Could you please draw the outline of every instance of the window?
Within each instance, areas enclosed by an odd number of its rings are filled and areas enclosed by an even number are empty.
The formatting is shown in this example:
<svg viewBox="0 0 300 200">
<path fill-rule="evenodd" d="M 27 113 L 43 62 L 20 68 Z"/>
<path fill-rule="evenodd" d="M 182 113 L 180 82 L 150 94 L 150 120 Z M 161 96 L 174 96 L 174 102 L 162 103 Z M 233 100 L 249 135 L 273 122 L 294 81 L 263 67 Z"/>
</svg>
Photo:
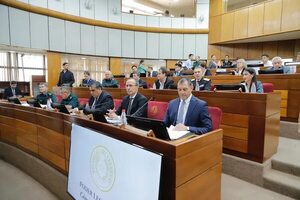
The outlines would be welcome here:
<svg viewBox="0 0 300 200">
<path fill-rule="evenodd" d="M 73 72 L 75 80 L 75 84 L 72 86 L 79 86 L 81 83 L 83 78 L 84 71 L 89 71 L 91 75 L 91 78 L 97 81 L 102 82 L 103 76 L 104 76 L 104 72 L 109 69 L 109 58 L 97 57 L 86 56 L 72 55 L 65 54 L 63 55 L 62 56 L 62 63 L 67 62 L 69 63 L 69 70 Z"/>
</svg>

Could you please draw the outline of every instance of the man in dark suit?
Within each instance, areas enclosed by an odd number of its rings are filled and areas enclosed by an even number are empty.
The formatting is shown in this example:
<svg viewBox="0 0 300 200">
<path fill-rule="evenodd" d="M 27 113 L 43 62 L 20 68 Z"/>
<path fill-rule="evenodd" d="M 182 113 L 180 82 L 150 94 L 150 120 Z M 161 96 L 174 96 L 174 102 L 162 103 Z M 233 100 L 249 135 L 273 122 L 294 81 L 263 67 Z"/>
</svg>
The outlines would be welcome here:
<svg viewBox="0 0 300 200">
<path fill-rule="evenodd" d="M 167 72 L 165 67 L 161 67 L 158 72 L 158 76 L 157 77 L 158 79 L 154 82 L 153 89 L 170 89 L 172 88 L 174 83 L 173 80 L 168 79 L 166 74 Z"/>
<path fill-rule="evenodd" d="M 5 88 L 4 93 L 4 97 L 2 98 L 7 99 L 11 97 L 15 97 L 22 96 L 22 92 L 21 91 L 17 86 L 17 82 L 15 81 L 11 81 L 10 83 L 10 87 Z"/>
<path fill-rule="evenodd" d="M 196 91 L 200 91 L 205 90 L 210 91 L 211 89 L 211 83 L 210 79 L 204 78 L 203 77 L 203 71 L 204 69 L 200 67 L 196 67 L 194 70 L 194 77 L 196 78 L 191 81 L 193 85 L 193 89 Z"/>
<path fill-rule="evenodd" d="M 72 86 L 75 81 L 74 76 L 72 72 L 68 70 L 68 63 L 66 62 L 64 63 L 63 64 L 63 69 L 60 73 L 59 79 L 57 85 L 58 86 L 64 86 L 62 85 L 67 86 L 72 87 Z"/>
<path fill-rule="evenodd" d="M 147 83 L 143 80 L 140 78 L 140 76 L 139 72 L 136 71 L 132 73 L 134 79 L 139 83 L 139 87 L 142 88 L 147 89 Z"/>
<path fill-rule="evenodd" d="M 173 99 L 175 100 L 170 101 L 165 117 L 164 122 L 168 127 L 172 125 L 175 126 L 174 130 L 183 131 L 189 131 L 196 134 L 200 135 L 208 132 L 212 130 L 212 123 L 206 102 L 201 100 L 196 97 L 192 95 L 193 86 L 191 82 L 188 78 L 183 78 L 179 80 L 177 85 L 179 98 Z"/>
<path fill-rule="evenodd" d="M 79 85 L 82 87 L 89 87 L 96 81 L 92 79 L 91 80 L 90 72 L 88 71 L 84 71 L 84 79 L 83 79 L 81 84 Z"/>
<path fill-rule="evenodd" d="M 147 117 L 147 108 L 146 101 L 147 103 L 147 98 L 138 92 L 139 85 L 137 81 L 135 79 L 131 78 L 126 81 L 126 90 L 128 95 L 123 98 L 120 107 L 116 110 L 111 110 L 107 113 L 110 118 L 114 118 L 114 119 L 118 118 L 118 115 L 121 115 L 122 110 L 125 109 L 127 115 L 133 115 L 137 117 Z"/>
<path fill-rule="evenodd" d="M 119 86 L 119 84 L 117 80 L 113 78 L 112 73 L 111 71 L 107 70 L 106 72 L 105 70 L 104 76 L 105 76 L 103 80 L 102 81 L 102 87 L 113 88 L 118 88 Z"/>
<path fill-rule="evenodd" d="M 175 73 L 174 71 L 173 76 L 181 76 L 182 74 L 182 65 L 180 63 L 176 63 L 175 66 Z"/>
<path fill-rule="evenodd" d="M 147 70 L 148 72 L 148 77 L 157 77 L 157 71 L 153 71 L 153 67 L 152 66 L 148 66 Z"/>
<path fill-rule="evenodd" d="M 94 83 L 90 85 L 89 89 L 91 94 L 89 101 L 85 107 L 83 111 L 86 114 L 93 114 L 94 119 L 97 119 L 98 115 L 101 115 L 106 114 L 109 109 L 113 109 L 114 108 L 114 104 L 112 96 L 108 93 L 102 90 L 102 86 L 100 82 L 94 82 Z"/>
</svg>

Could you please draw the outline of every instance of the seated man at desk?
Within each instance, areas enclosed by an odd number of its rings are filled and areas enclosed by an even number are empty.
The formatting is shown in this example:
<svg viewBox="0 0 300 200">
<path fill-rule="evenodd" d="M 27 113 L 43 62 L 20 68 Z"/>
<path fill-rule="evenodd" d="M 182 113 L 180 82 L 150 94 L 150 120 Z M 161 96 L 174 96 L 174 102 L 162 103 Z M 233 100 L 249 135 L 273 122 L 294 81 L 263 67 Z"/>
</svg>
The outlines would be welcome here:
<svg viewBox="0 0 300 200">
<path fill-rule="evenodd" d="M 56 96 L 52 93 L 48 91 L 48 83 L 40 83 L 39 86 L 40 95 L 39 93 L 36 97 L 37 102 L 41 104 L 46 105 L 49 98 L 50 102 L 51 103 L 55 103 L 56 101 Z"/>
<path fill-rule="evenodd" d="M 17 82 L 15 81 L 11 81 L 10 83 L 10 87 L 5 88 L 4 93 L 4 97 L 2 98 L 7 99 L 9 99 L 7 98 L 14 97 L 12 98 L 22 96 L 22 92 L 21 91 L 17 86 Z"/>
<path fill-rule="evenodd" d="M 272 60 L 272 62 L 273 66 L 268 68 L 268 70 L 272 71 L 275 70 L 283 70 L 283 73 L 286 74 L 290 74 L 292 73 L 290 69 L 291 68 L 287 66 L 283 66 L 282 63 L 282 58 L 277 56 L 278 57 L 274 57 Z"/>
<path fill-rule="evenodd" d="M 61 89 L 61 93 L 62 99 L 60 103 L 62 105 L 71 105 L 73 109 L 74 108 L 75 108 L 79 106 L 79 104 L 77 96 L 75 94 L 71 93 L 71 88 L 67 86 L 63 86 Z"/>
<path fill-rule="evenodd" d="M 86 114 L 93 114 L 95 120 L 96 117 L 97 119 L 97 115 L 102 114 L 102 115 L 106 114 L 109 109 L 113 109 L 114 108 L 114 104 L 112 96 L 108 93 L 102 90 L 102 86 L 100 82 L 94 82 L 89 88 L 91 95 L 89 101 L 83 111 Z"/>
<path fill-rule="evenodd" d="M 194 77 L 196 78 L 191 81 L 193 85 L 194 90 L 197 91 L 205 90 L 210 91 L 211 89 L 211 83 L 210 79 L 206 78 L 203 78 L 203 71 L 204 69 L 200 67 L 196 67 L 194 70 Z"/>
<path fill-rule="evenodd" d="M 102 81 L 102 87 L 113 88 L 118 88 L 119 86 L 118 81 L 113 78 L 112 75 L 111 71 L 107 70 L 106 72 L 105 70 L 105 77 Z"/>
<path fill-rule="evenodd" d="M 173 80 L 168 79 L 167 76 L 167 71 L 165 67 L 161 67 L 158 72 L 157 80 L 155 81 L 153 85 L 153 89 L 161 89 L 159 90 L 166 89 L 171 89 L 174 82 L 173 81 Z"/>
<path fill-rule="evenodd" d="M 164 122 L 168 127 L 172 125 L 175 126 L 173 130 L 184 131 L 189 131 L 196 134 L 200 135 L 208 132 L 212 130 L 212 123 L 206 102 L 201 100 L 196 97 L 192 95 L 193 86 L 189 78 L 183 78 L 179 80 L 177 85 L 178 95 L 179 97 L 169 102 L 169 106 L 165 115 Z"/>
<path fill-rule="evenodd" d="M 90 72 L 88 71 L 84 71 L 84 79 L 83 79 L 81 84 L 79 85 L 82 87 L 89 87 L 96 81 L 92 79 L 91 80 Z"/>
<path fill-rule="evenodd" d="M 110 118 L 114 119 L 118 118 L 118 115 L 121 115 L 122 109 L 125 109 L 127 115 L 129 115 L 139 117 L 147 117 L 147 98 L 138 92 L 139 86 L 138 82 L 135 79 L 131 78 L 126 81 L 126 91 L 128 95 L 123 98 L 120 107 L 116 110 L 109 110 L 107 114 Z"/>
<path fill-rule="evenodd" d="M 133 73 L 132 71 L 133 78 L 139 83 L 139 87 L 142 88 L 147 89 L 147 83 L 145 81 L 140 78 L 140 73 L 136 71 L 134 71 Z"/>
</svg>

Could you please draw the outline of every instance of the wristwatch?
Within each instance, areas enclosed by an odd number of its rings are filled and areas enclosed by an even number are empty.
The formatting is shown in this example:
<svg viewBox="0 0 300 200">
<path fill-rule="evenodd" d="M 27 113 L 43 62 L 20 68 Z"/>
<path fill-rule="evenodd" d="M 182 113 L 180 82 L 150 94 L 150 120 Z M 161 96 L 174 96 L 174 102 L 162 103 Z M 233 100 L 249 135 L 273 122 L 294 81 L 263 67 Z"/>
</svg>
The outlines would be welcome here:
<svg viewBox="0 0 300 200">
<path fill-rule="evenodd" d="M 190 129 L 191 128 L 187 127 L 187 131 L 190 131 Z"/>
</svg>

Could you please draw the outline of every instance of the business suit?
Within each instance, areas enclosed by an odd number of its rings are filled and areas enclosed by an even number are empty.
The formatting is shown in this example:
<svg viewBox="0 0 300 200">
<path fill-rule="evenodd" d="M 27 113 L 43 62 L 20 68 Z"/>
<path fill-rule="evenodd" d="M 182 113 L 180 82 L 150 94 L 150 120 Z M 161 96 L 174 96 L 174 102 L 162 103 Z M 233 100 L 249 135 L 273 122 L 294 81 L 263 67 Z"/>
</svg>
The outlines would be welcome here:
<svg viewBox="0 0 300 200">
<path fill-rule="evenodd" d="M 81 85 L 79 86 L 84 87 L 90 87 L 95 81 L 96 80 L 90 79 L 86 80 L 88 79 L 83 79 Z"/>
<path fill-rule="evenodd" d="M 102 87 L 113 88 L 118 88 L 119 86 L 119 84 L 117 80 L 113 79 L 103 79 L 102 82 Z"/>
<path fill-rule="evenodd" d="M 94 103 L 95 99 L 93 96 L 91 96 L 88 103 L 90 108 L 86 108 L 84 109 L 84 113 L 87 114 L 93 113 L 94 118 L 96 119 L 98 114 L 106 114 L 108 109 L 112 109 L 114 108 L 114 104 L 112 96 L 108 93 L 104 91 L 103 90 L 97 99 L 95 103 Z M 94 104 L 94 108 L 91 107 L 93 107 L 93 103 Z"/>
<path fill-rule="evenodd" d="M 144 104 L 147 102 L 147 98 L 141 94 L 139 93 L 137 93 L 132 103 L 132 106 L 129 115 L 130 115 L 134 114 L 134 116 L 139 117 L 147 117 L 147 105 Z M 122 109 L 125 109 L 127 113 L 127 110 L 129 105 L 130 97 L 129 95 L 128 95 L 123 98 L 120 107 L 117 109 L 116 113 L 117 115 L 121 115 Z M 137 113 L 135 113 L 136 111 L 142 107 L 143 105 L 144 107 Z"/>
<path fill-rule="evenodd" d="M 63 69 L 60 73 L 59 79 L 57 85 L 58 86 L 68 85 L 68 86 L 72 87 L 72 86 L 75 81 L 73 73 L 71 71 L 67 70 L 66 69 L 65 73 Z"/>
<path fill-rule="evenodd" d="M 10 97 L 13 97 L 13 95 L 14 97 L 13 92 L 11 87 L 7 87 L 9 88 L 5 88 L 4 95 L 4 97 L 2 98 L 6 99 Z M 22 94 L 21 90 L 17 87 L 15 89 L 15 96 L 23 95 Z"/>
<path fill-rule="evenodd" d="M 198 80 L 199 87 L 199 91 L 201 91 L 205 90 L 210 91 L 211 89 L 211 82 L 210 80 L 206 78 L 202 78 L 199 82 Z M 196 90 L 196 79 L 194 79 L 191 81 L 193 85 L 193 90 Z"/>
<path fill-rule="evenodd" d="M 163 89 L 171 89 L 174 83 L 173 80 L 171 80 L 167 78 L 166 78 Z M 159 89 L 160 88 L 160 84 L 159 80 L 156 80 L 155 83 L 155 89 Z"/>
<path fill-rule="evenodd" d="M 185 120 L 184 125 L 189 127 L 190 132 L 200 135 L 208 132 L 212 130 L 212 123 L 209 112 L 208 111 L 207 103 L 193 96 L 192 95 L 187 111 Z M 177 98 L 171 101 L 170 102 L 167 111 L 165 115 L 164 123 L 169 127 L 171 125 L 176 125 L 178 109 L 179 109 L 180 100 L 181 99 Z"/>
<path fill-rule="evenodd" d="M 157 77 L 158 72 L 156 71 L 151 71 L 153 72 L 148 72 L 148 77 Z"/>
<path fill-rule="evenodd" d="M 147 84 L 144 80 L 140 79 L 139 78 L 138 84 L 139 82 L 139 87 L 142 88 L 147 89 Z"/>
</svg>

